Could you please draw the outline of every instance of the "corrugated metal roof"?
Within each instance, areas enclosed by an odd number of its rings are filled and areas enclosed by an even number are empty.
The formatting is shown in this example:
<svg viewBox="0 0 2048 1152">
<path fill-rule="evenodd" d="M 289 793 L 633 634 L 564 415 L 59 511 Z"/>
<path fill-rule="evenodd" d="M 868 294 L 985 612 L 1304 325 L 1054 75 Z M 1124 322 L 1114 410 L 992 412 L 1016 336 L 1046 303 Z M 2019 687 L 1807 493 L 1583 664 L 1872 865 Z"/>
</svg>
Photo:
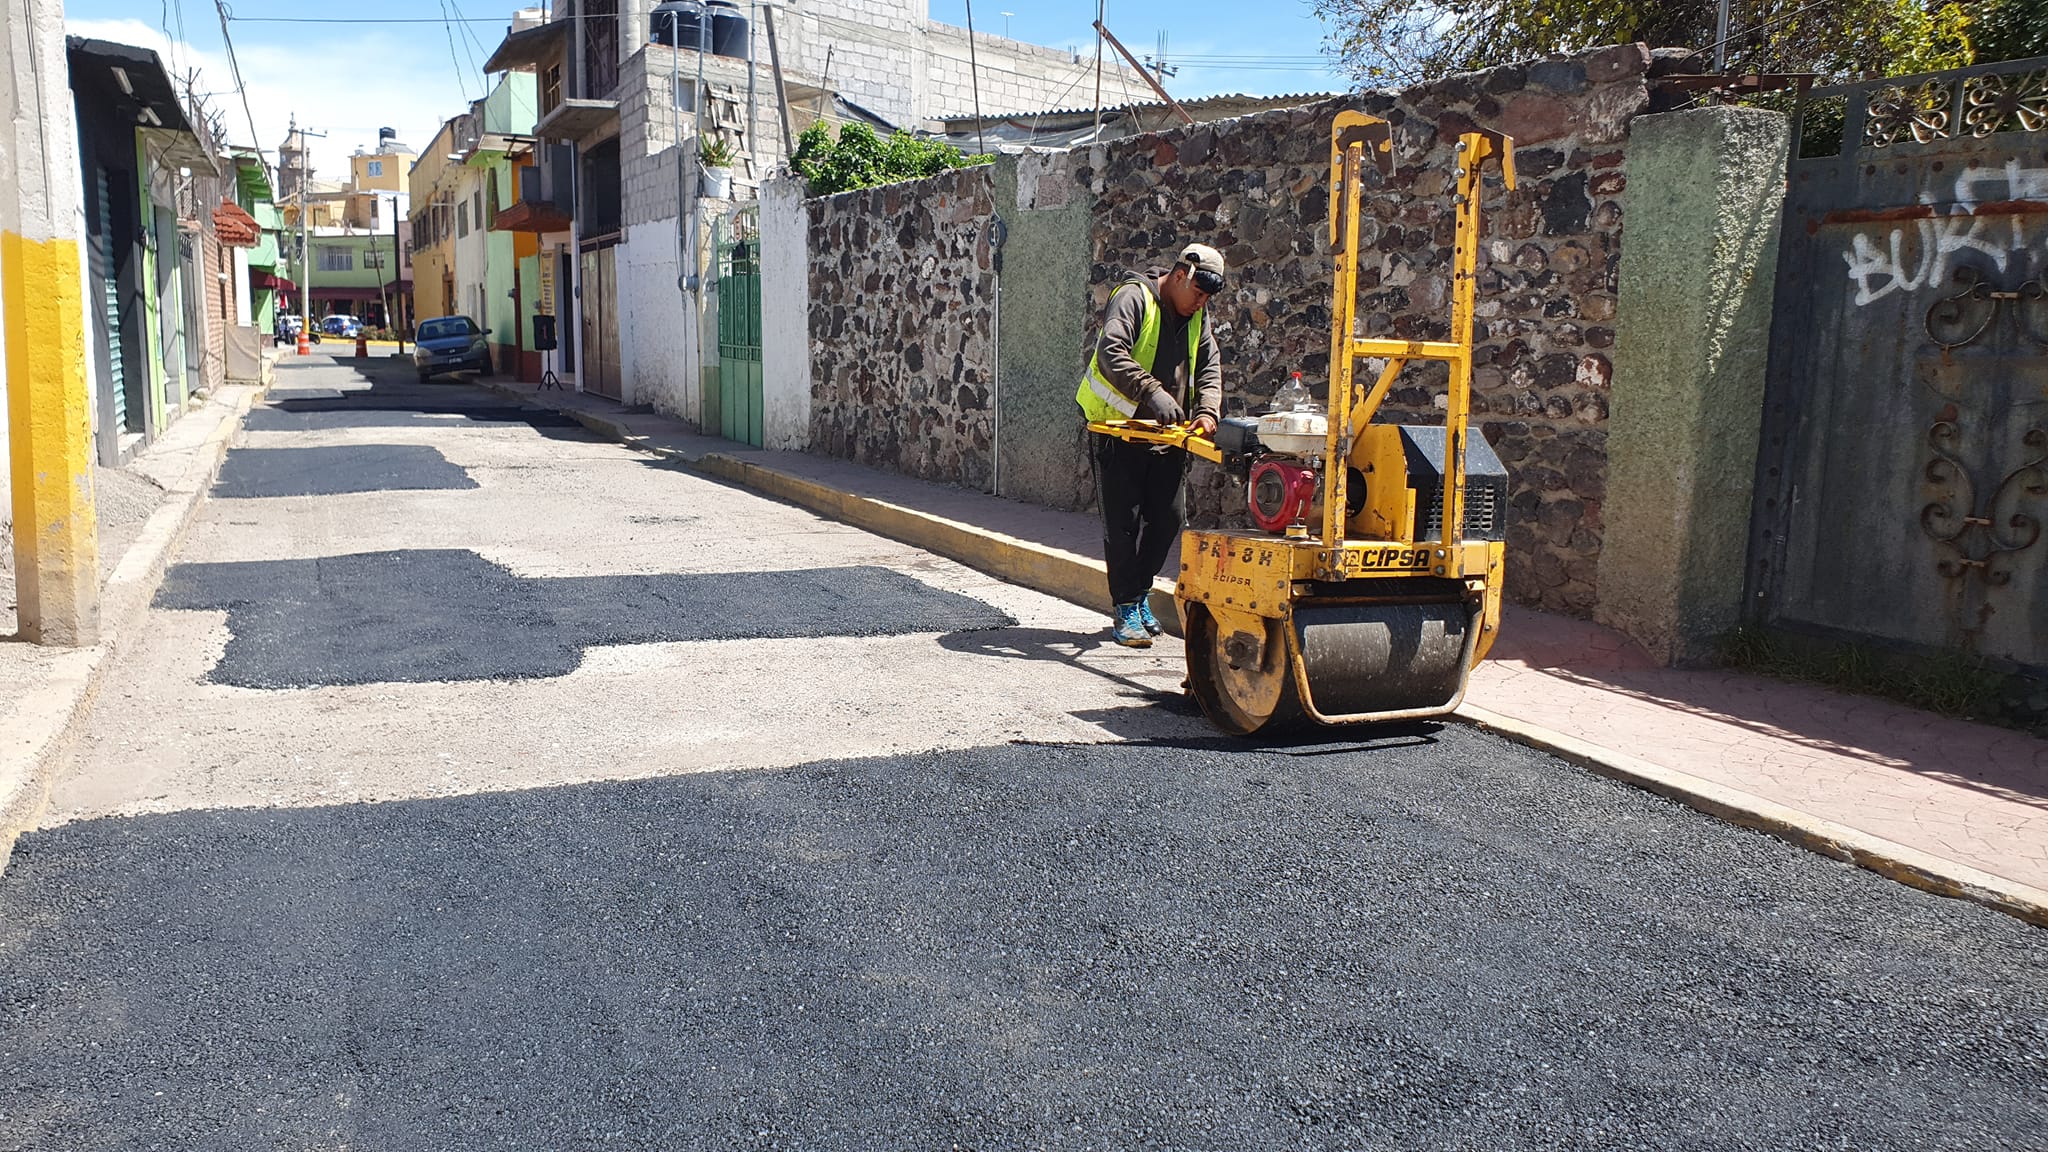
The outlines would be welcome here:
<svg viewBox="0 0 2048 1152">
<path fill-rule="evenodd" d="M 1194 108 L 1223 103 L 1254 102 L 1266 103 L 1276 107 L 1298 106 L 1344 95 L 1336 92 L 1305 92 L 1269 95 L 1240 93 L 1220 94 L 1178 101 L 1182 107 Z M 1096 110 L 1093 105 L 1057 109 L 984 113 L 979 117 L 972 114 L 937 117 L 938 122 L 948 124 L 965 122 L 1064 116 L 1085 114 L 1092 117 Z M 1107 110 L 1134 108 L 1149 109 L 1163 109 L 1169 107 L 1164 101 L 1122 101 L 1102 106 Z"/>
</svg>

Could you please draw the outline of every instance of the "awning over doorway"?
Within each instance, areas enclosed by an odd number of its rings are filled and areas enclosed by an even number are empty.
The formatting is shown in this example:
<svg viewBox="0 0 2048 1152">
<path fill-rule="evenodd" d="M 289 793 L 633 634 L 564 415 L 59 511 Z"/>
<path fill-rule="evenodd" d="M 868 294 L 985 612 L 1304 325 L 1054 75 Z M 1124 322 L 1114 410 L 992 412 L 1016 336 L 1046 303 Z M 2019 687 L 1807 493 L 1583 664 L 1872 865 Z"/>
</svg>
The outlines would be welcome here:
<svg viewBox="0 0 2048 1152">
<path fill-rule="evenodd" d="M 217 235 L 222 243 L 232 247 L 255 248 L 262 239 L 260 226 L 253 216 L 232 201 L 224 201 L 214 208 L 212 215 Z"/>
</svg>

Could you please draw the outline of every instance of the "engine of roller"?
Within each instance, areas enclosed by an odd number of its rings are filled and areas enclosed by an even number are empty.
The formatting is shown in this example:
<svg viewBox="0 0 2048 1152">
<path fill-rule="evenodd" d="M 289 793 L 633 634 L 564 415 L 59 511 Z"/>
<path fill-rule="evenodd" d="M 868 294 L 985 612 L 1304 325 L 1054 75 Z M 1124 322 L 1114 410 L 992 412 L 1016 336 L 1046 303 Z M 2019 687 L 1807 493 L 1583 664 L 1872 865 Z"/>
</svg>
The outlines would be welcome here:
<svg viewBox="0 0 2048 1152">
<path fill-rule="evenodd" d="M 1329 241 L 1334 266 L 1328 380 L 1289 379 L 1265 414 L 1223 419 L 1212 438 L 1134 420 L 1090 425 L 1092 431 L 1131 440 L 1177 444 L 1222 466 L 1242 483 L 1251 530 L 1189 530 L 1182 538 L 1175 596 L 1183 625 L 1190 689 L 1211 721 L 1229 733 L 1251 734 L 1303 720 L 1331 724 L 1417 719 L 1447 714 L 1462 703 L 1472 666 L 1485 656 L 1498 629 L 1507 489 L 1506 470 L 1483 437 L 1467 435 L 1482 164 L 1497 157 L 1503 184 L 1513 188 L 1512 141 L 1494 133 L 1466 132 L 1457 143 L 1446 208 L 1453 217 L 1449 338 L 1431 341 L 1355 337 L 1360 208 L 1367 165 L 1391 172 L 1392 136 L 1384 120 L 1342 111 L 1332 124 Z M 1395 381 L 1417 360 L 1445 366 L 1422 380 L 1437 382 L 1442 424 L 1393 424 L 1374 419 Z M 1374 371 L 1353 374 L 1361 361 Z"/>
<path fill-rule="evenodd" d="M 1323 476 L 1326 472 L 1327 417 L 1297 375 L 1278 394 L 1272 411 L 1261 416 L 1224 418 L 1214 437 L 1221 464 L 1244 488 L 1248 520 L 1263 533 L 1305 538 L 1322 519 Z M 1422 535 L 1439 536 L 1446 436 L 1442 426 L 1390 425 L 1366 429 L 1366 442 L 1392 433 L 1399 441 L 1401 468 L 1377 473 L 1383 462 L 1365 461 L 1399 510 L 1411 506 L 1422 513 Z M 1466 445 L 1464 537 L 1469 540 L 1503 541 L 1507 478 L 1505 466 L 1482 436 Z M 1389 510 L 1367 517 L 1369 484 L 1367 475 L 1347 460 L 1345 525 L 1360 535 L 1392 524 L 1398 517 Z"/>
</svg>

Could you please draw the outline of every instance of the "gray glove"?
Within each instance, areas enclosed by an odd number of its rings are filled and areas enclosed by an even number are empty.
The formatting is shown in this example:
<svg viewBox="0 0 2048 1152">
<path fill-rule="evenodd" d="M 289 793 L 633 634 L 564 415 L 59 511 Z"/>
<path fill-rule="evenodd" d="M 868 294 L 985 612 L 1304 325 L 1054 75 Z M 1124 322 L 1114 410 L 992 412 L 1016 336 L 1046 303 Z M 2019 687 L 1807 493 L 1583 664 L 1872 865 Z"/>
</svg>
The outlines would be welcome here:
<svg viewBox="0 0 2048 1152">
<path fill-rule="evenodd" d="M 1150 420 L 1166 425 L 1180 424 L 1186 419 L 1181 405 L 1162 387 L 1155 385 L 1144 393 L 1137 405 L 1136 413 L 1139 418 Z"/>
</svg>

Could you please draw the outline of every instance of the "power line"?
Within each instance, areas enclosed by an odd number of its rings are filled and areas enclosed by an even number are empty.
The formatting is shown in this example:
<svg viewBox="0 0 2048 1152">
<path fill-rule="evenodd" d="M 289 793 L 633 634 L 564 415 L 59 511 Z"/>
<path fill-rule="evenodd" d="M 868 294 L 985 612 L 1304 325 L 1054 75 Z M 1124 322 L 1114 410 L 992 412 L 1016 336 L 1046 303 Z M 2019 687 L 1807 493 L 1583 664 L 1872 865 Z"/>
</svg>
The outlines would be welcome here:
<svg viewBox="0 0 2048 1152">
<path fill-rule="evenodd" d="M 251 132 L 252 145 L 256 150 L 260 159 L 262 152 L 261 136 L 256 127 L 249 101 L 245 82 L 241 73 L 229 30 L 230 15 L 225 0 L 215 0 L 215 5 L 220 19 L 224 45 L 232 74 Z"/>
<path fill-rule="evenodd" d="M 457 17 L 432 18 L 368 17 L 241 17 L 231 17 L 236 22 L 253 23 L 312 24 L 342 26 L 384 24 L 507 24 L 504 18 L 479 18 Z M 560 15 L 555 21 L 581 19 L 617 19 L 615 14 Z"/>
<path fill-rule="evenodd" d="M 443 22 L 446 30 L 452 65 L 456 71 L 459 90 L 465 101 L 469 101 L 466 76 L 456 52 L 456 47 L 452 23 L 448 11 L 446 0 L 441 0 L 440 7 L 443 14 Z"/>
<path fill-rule="evenodd" d="M 1035 142 L 1036 137 L 1039 133 L 1039 128 L 1048 112 L 1060 107 L 1060 103 L 1075 86 L 1094 71 L 1094 62 L 1085 60 L 1077 69 L 1075 76 L 1062 91 L 1049 102 L 1046 109 L 1039 112 L 1033 122 L 1030 134 L 1030 140 Z"/>
<path fill-rule="evenodd" d="M 449 0 L 449 5 L 461 26 L 464 34 L 470 44 L 474 45 L 475 51 L 470 57 L 479 78 L 480 91 L 487 94 L 490 87 L 486 73 L 477 61 L 479 56 L 487 62 L 491 53 L 476 36 L 470 25 L 476 22 L 466 17 L 461 9 L 459 0 Z"/>
</svg>

